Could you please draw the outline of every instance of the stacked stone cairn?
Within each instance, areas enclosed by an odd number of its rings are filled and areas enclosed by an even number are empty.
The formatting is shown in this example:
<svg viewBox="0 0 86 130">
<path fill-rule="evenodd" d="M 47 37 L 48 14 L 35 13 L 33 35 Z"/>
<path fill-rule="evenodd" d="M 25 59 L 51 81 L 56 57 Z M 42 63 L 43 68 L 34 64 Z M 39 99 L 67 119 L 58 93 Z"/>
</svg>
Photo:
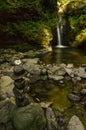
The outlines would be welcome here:
<svg viewBox="0 0 86 130">
<path fill-rule="evenodd" d="M 15 96 L 16 104 L 18 107 L 22 107 L 28 105 L 29 103 L 29 101 L 27 95 L 28 90 L 26 89 L 29 87 L 26 86 L 27 82 L 26 84 L 27 81 L 24 76 L 25 76 L 26 73 L 22 65 L 15 65 L 14 68 L 13 76 L 14 82 L 14 86 L 13 91 Z"/>
</svg>

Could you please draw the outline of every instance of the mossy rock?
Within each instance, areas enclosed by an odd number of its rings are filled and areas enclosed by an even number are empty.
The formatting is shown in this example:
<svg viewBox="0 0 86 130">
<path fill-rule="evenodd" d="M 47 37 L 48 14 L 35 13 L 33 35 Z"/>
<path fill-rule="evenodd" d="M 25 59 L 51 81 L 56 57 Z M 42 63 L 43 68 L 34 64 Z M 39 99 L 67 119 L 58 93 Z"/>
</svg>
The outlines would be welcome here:
<svg viewBox="0 0 86 130">
<path fill-rule="evenodd" d="M 46 123 L 46 122 L 42 108 L 36 103 L 32 103 L 29 105 L 24 107 L 18 108 L 15 109 L 13 113 L 12 119 L 14 127 L 18 130 L 44 130 Z"/>
<path fill-rule="evenodd" d="M 75 38 L 75 40 L 72 45 L 72 46 L 76 47 L 74 46 L 78 47 L 76 46 L 82 46 L 82 44 L 85 48 L 86 44 L 86 29 L 85 29 L 81 31 L 82 32 L 78 34 Z"/>
</svg>

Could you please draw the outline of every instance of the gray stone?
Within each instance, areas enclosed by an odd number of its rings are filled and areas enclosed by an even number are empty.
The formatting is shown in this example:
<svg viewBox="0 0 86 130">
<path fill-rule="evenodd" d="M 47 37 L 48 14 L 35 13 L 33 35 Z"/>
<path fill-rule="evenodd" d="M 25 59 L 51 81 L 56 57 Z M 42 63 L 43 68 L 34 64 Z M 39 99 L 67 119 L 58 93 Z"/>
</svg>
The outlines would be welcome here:
<svg viewBox="0 0 86 130">
<path fill-rule="evenodd" d="M 37 64 L 39 60 L 38 58 L 33 58 L 35 59 L 30 59 L 26 60 L 26 61 L 23 66 L 25 70 L 29 72 L 31 74 L 35 75 L 39 75 L 41 73 L 41 69 L 40 65 Z"/>
<path fill-rule="evenodd" d="M 80 97 L 77 95 L 71 93 L 69 94 L 68 95 L 68 99 L 71 101 L 75 102 L 79 102 L 80 101 Z"/>
<path fill-rule="evenodd" d="M 80 91 L 81 95 L 86 96 L 86 89 L 83 89 Z"/>
<path fill-rule="evenodd" d="M 46 124 L 46 120 L 44 116 L 44 113 L 40 105 L 36 103 L 31 103 L 31 104 L 24 107 L 16 108 L 13 113 L 12 118 L 13 124 L 17 130 L 44 130 Z"/>
<path fill-rule="evenodd" d="M 79 69 L 78 76 L 84 78 L 86 78 L 86 75 L 85 68 L 81 67 Z"/>
<path fill-rule="evenodd" d="M 39 60 L 39 58 L 33 58 L 31 59 L 25 59 L 21 60 L 26 64 L 24 65 L 30 65 L 37 64 Z"/>
<path fill-rule="evenodd" d="M 54 112 L 53 112 L 52 108 L 48 107 L 46 110 L 46 113 L 47 125 L 48 130 L 58 130 L 58 126 Z"/>
<path fill-rule="evenodd" d="M 6 124 L 4 123 L 6 123 L 11 119 L 11 115 L 12 111 L 13 110 L 15 105 L 8 99 L 8 100 L 1 101 L 0 104 L 0 123 Z"/>
<path fill-rule="evenodd" d="M 14 85 L 14 81 L 8 76 L 2 76 L 0 80 L 0 95 L 1 99 L 8 98 L 6 97 L 10 98 L 8 97 L 14 97 L 13 90 Z"/>
<path fill-rule="evenodd" d="M 68 63 L 67 68 L 73 68 L 75 66 L 73 64 L 69 64 Z"/>
<path fill-rule="evenodd" d="M 63 76 L 67 73 L 66 72 L 64 68 L 60 68 L 57 73 L 58 73 L 59 76 Z"/>
<path fill-rule="evenodd" d="M 14 66 L 14 74 L 16 75 L 20 75 L 25 73 L 25 71 L 22 65 L 18 65 Z"/>
<path fill-rule="evenodd" d="M 73 70 L 69 68 L 65 68 L 66 72 L 70 77 L 71 75 L 72 73 L 73 75 Z"/>
<path fill-rule="evenodd" d="M 49 75 L 57 75 L 58 73 L 58 71 L 60 67 L 59 67 L 55 65 L 51 66 L 50 66 L 47 71 Z"/>
<path fill-rule="evenodd" d="M 62 76 L 50 75 L 49 78 L 54 80 L 55 81 L 59 81 L 64 79 L 64 77 Z"/>
<path fill-rule="evenodd" d="M 78 118 L 75 114 L 74 116 L 72 116 L 70 120 L 68 125 L 67 130 L 85 130 L 85 129 L 79 118 L 79 116 Z"/>
</svg>

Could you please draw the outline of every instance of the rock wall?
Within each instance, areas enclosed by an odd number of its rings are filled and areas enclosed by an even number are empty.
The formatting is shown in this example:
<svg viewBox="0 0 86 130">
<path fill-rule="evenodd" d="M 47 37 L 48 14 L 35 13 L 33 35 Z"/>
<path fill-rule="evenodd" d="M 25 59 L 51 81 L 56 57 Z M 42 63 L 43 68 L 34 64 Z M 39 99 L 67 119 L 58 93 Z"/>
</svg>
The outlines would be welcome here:
<svg viewBox="0 0 86 130">
<path fill-rule="evenodd" d="M 86 26 L 86 21 L 85 23 L 86 19 L 85 15 L 86 13 L 86 1 L 84 0 L 83 1 L 79 0 L 80 1 L 75 0 L 70 2 L 66 5 L 66 7 L 64 11 L 64 16 L 66 20 L 66 27 L 64 31 L 65 31 L 65 36 L 64 41 L 67 42 L 65 41 L 69 42 L 69 43 L 71 46 L 83 48 L 83 49 L 86 48 L 86 43 L 85 45 L 86 39 L 86 28 L 85 30 Z"/>
</svg>

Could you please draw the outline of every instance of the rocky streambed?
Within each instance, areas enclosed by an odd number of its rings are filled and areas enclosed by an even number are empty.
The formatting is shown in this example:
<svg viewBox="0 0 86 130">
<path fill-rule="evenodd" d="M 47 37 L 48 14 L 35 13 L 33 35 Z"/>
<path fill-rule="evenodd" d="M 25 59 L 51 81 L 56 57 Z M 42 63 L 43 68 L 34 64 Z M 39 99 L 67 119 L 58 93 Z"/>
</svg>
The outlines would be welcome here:
<svg viewBox="0 0 86 130">
<path fill-rule="evenodd" d="M 3 130 L 56 130 L 85 130 L 86 128 L 86 65 L 84 64 L 81 65 L 77 67 L 72 64 L 64 64 L 64 63 L 57 65 L 59 64 L 45 64 L 38 58 L 41 53 L 48 53 L 46 52 L 48 51 L 44 50 L 38 52 L 34 51 L 31 51 L 23 53 L 8 49 L 9 50 L 1 50 L 0 53 L 0 85 L 0 129 Z M 14 80 L 12 77 L 15 65 L 17 73 L 22 71 L 21 70 L 21 64 L 27 73 L 23 77 L 28 80 L 28 84 L 29 90 L 27 96 L 30 102 L 29 105 L 22 107 L 17 107 L 15 103 L 15 96 L 13 92 L 14 84 Z"/>
</svg>

